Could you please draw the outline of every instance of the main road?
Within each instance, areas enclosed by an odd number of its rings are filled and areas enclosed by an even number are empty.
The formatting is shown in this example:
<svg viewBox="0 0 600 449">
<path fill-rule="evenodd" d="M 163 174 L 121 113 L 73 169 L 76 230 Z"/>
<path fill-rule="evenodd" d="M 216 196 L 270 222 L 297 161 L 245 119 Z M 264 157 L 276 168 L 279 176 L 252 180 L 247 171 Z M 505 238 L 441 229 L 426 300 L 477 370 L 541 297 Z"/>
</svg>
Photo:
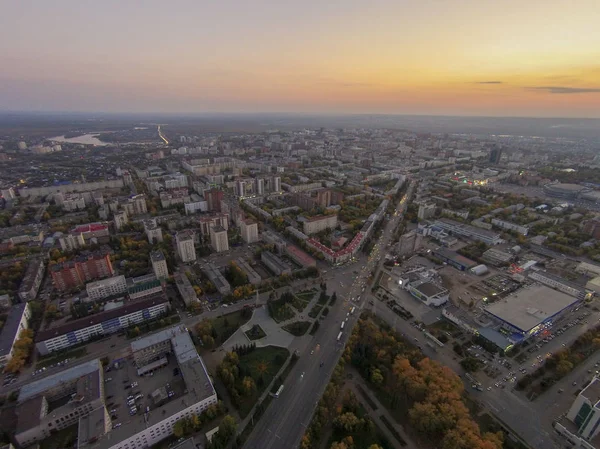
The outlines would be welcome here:
<svg viewBox="0 0 600 449">
<path fill-rule="evenodd" d="M 398 204 L 394 215 L 385 226 L 366 263 L 361 267 L 357 267 L 345 282 L 330 272 L 326 277 L 329 291 L 337 291 L 338 302 L 330 310 L 329 315 L 315 335 L 307 344 L 295 366 L 291 370 L 284 384 L 284 389 L 280 396 L 272 402 L 254 429 L 244 446 L 245 449 L 291 449 L 297 447 L 309 424 L 316 406 L 324 391 L 362 308 L 366 302 L 364 290 L 368 289 L 367 280 L 378 267 L 382 259 L 382 255 L 402 217 L 414 186 L 412 181 L 407 193 Z M 357 307 L 355 313 L 351 313 L 353 307 Z"/>
</svg>

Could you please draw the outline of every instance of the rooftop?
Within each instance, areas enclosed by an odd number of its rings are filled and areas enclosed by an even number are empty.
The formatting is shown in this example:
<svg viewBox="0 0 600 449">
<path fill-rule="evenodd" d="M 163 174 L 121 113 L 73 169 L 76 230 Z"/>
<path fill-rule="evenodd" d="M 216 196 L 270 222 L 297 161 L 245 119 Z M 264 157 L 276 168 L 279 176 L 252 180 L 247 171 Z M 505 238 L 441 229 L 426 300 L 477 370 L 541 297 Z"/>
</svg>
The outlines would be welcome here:
<svg viewBox="0 0 600 449">
<path fill-rule="evenodd" d="M 80 447 L 87 442 L 101 437 L 105 433 L 106 425 L 105 418 L 106 418 L 104 406 L 91 411 L 88 415 L 80 417 L 78 425 L 78 439 L 79 443 L 78 447 Z"/>
<path fill-rule="evenodd" d="M 485 310 L 490 314 L 524 332 L 526 332 L 562 311 L 562 310 L 579 301 L 578 299 L 543 285 L 535 285 L 524 288 L 489 306 Z"/>
<path fill-rule="evenodd" d="M 600 400 L 600 379 L 595 376 L 588 386 L 581 391 L 580 395 L 588 399 L 592 404 L 596 405 Z"/>
<path fill-rule="evenodd" d="M 91 315 L 75 320 L 64 322 L 54 327 L 38 332 L 35 341 L 38 342 L 45 341 L 58 336 L 81 329 L 119 317 L 145 309 L 152 305 L 169 301 L 163 292 L 159 292 L 137 300 L 128 301 L 121 307 L 108 310 Z"/>
<path fill-rule="evenodd" d="M 83 376 L 99 371 L 101 368 L 100 362 L 97 358 L 88 362 L 75 366 L 63 371 L 25 385 L 21 388 L 19 396 L 19 402 L 23 402 L 48 390 L 62 383 L 72 381 Z"/>
<path fill-rule="evenodd" d="M 25 310 L 27 303 L 20 303 L 11 307 L 6 319 L 4 326 L 0 334 L 0 356 L 4 356 L 10 353 L 14 341 L 19 331 L 19 326 Z"/>
<path fill-rule="evenodd" d="M 414 287 L 414 288 L 425 295 L 430 297 L 442 294 L 448 291 L 446 289 L 430 281 L 426 281 Z"/>
<path fill-rule="evenodd" d="M 150 255 L 151 256 L 151 260 L 157 262 L 155 261 L 160 261 L 165 260 L 165 257 L 161 250 L 157 251 L 152 251 Z"/>
</svg>

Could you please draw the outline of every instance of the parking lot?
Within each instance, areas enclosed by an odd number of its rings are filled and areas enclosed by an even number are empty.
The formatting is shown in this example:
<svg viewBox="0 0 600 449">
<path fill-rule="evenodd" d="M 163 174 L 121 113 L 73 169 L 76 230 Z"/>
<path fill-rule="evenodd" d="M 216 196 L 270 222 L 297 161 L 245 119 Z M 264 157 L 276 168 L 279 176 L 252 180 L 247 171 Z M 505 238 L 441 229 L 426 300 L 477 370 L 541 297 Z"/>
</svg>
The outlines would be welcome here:
<svg viewBox="0 0 600 449">
<path fill-rule="evenodd" d="M 168 357 L 167 365 L 153 371 L 153 375 L 139 376 L 133 361 L 129 359 L 122 359 L 109 365 L 105 369 L 105 390 L 107 406 L 113 422 L 113 427 L 117 428 L 135 419 L 135 415 L 142 415 L 167 402 L 175 400 L 184 394 L 185 386 L 183 379 L 179 374 L 179 369 L 174 357 Z"/>
</svg>

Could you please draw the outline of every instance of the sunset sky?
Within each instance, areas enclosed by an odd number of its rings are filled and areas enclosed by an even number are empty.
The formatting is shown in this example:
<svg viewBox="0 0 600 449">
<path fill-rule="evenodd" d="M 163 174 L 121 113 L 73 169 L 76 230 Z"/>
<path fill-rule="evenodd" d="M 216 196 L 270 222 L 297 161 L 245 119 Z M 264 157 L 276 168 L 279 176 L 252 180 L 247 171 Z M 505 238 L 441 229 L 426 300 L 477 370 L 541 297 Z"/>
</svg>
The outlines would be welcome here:
<svg viewBox="0 0 600 449">
<path fill-rule="evenodd" d="M 0 110 L 25 111 L 153 112 L 259 112 L 376 113 L 564 117 L 600 117 L 600 0 L 277 0 L 173 0 L 169 1 L 87 0 L 0 0 Z"/>
</svg>

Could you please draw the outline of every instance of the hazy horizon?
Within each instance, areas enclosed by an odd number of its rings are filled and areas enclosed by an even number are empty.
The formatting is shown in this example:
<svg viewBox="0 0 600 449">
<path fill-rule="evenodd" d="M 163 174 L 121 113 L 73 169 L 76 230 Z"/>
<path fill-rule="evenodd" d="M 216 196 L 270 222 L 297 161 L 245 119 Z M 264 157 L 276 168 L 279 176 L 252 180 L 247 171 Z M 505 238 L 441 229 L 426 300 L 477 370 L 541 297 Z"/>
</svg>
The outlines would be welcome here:
<svg viewBox="0 0 600 449">
<path fill-rule="evenodd" d="M 169 114 L 173 115 L 238 113 L 397 115 L 487 117 L 600 118 L 600 10 L 596 0 L 575 2 L 538 0 L 496 2 L 489 0 L 454 0 L 450 2 L 373 0 L 282 2 L 225 0 L 221 2 L 182 0 L 167 4 L 151 0 L 141 6 L 110 0 L 103 2 L 81 1 L 49 2 L 36 1 L 5 3 L 0 21 L 0 55 L 4 64 L 0 77 L 0 108 L 8 112 Z"/>
</svg>

